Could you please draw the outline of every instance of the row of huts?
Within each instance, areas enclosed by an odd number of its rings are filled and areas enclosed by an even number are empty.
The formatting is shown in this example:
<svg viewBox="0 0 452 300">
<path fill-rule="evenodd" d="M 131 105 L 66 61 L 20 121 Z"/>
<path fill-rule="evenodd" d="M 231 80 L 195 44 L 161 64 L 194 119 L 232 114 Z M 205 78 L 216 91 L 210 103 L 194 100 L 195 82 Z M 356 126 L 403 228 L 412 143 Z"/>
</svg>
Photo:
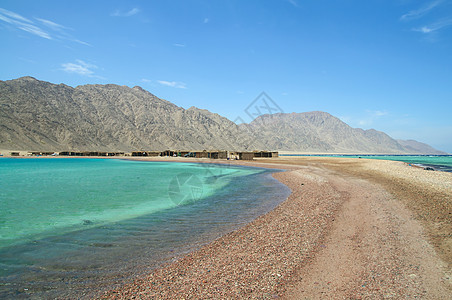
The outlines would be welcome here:
<svg viewBox="0 0 452 300">
<path fill-rule="evenodd" d="M 51 152 L 28 152 L 26 156 L 53 156 L 57 155 L 62 156 L 92 156 L 101 157 L 124 156 L 147 157 L 190 157 L 197 158 L 220 159 L 247 160 L 251 160 L 255 158 L 274 158 L 278 157 L 278 152 L 274 151 L 226 151 L 222 150 L 210 151 L 206 150 L 198 151 L 166 150 L 164 151 L 135 151 L 130 153 L 120 152 L 110 152 L 88 151 L 81 152 L 73 151 Z M 11 152 L 10 156 L 20 156 L 19 152 Z"/>
<path fill-rule="evenodd" d="M 274 158 L 278 157 L 278 152 L 274 151 L 270 152 L 271 151 L 241 151 L 209 151 L 205 150 L 199 151 L 189 151 L 171 150 L 167 150 L 162 152 L 158 151 L 138 151 L 132 152 L 132 156 L 156 156 L 183 157 L 205 158 L 216 159 L 226 159 L 247 160 L 251 160 L 255 158 Z"/>
</svg>

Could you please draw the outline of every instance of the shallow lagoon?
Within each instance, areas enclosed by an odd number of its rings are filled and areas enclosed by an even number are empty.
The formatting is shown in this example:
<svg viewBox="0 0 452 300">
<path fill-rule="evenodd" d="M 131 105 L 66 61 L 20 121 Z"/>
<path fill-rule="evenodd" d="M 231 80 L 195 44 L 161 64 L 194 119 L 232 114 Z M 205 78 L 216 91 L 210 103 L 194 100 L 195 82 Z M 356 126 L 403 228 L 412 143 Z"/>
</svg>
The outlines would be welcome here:
<svg viewBox="0 0 452 300">
<path fill-rule="evenodd" d="M 271 170 L 223 165 L 183 163 L 143 162 L 109 159 L 13 159 L 1 158 L 0 163 L 0 201 L 1 206 L 0 253 L 0 297 L 37 297 L 76 296 L 120 283 L 170 260 L 246 223 L 270 210 L 288 197 L 290 190 L 271 177 Z"/>
</svg>

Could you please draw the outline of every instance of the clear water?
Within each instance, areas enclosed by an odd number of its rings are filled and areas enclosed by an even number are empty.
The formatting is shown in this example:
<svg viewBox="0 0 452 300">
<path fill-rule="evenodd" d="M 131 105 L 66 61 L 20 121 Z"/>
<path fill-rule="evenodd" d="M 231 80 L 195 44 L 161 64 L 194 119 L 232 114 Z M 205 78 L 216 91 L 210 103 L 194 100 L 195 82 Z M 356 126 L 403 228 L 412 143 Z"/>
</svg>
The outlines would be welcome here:
<svg viewBox="0 0 452 300">
<path fill-rule="evenodd" d="M 371 159 L 376 159 L 387 160 L 400 161 L 423 166 L 428 166 L 440 171 L 452 172 L 452 155 L 281 155 L 284 156 L 315 156 L 338 157 L 348 157 L 357 158 L 359 157 Z"/>
<path fill-rule="evenodd" d="M 98 291 L 153 268 L 169 260 L 241 225 L 272 209 L 289 195 L 289 189 L 272 178 L 270 170 L 223 165 L 183 163 L 143 162 L 110 159 L 82 159 L 78 158 L 30 159 L 0 158 L 0 298 L 24 298 L 79 297 L 84 294 L 92 296 L 94 291 Z"/>
</svg>

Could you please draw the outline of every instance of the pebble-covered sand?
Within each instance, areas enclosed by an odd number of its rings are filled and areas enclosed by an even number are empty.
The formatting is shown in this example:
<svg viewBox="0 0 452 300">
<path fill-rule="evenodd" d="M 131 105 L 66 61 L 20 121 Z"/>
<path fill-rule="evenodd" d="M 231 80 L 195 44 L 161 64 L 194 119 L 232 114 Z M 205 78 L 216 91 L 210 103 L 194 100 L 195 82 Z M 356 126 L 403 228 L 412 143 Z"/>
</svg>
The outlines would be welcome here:
<svg viewBox="0 0 452 300">
<path fill-rule="evenodd" d="M 449 237 L 443 236 L 440 243 L 436 245 L 431 242 L 435 231 L 430 230 L 430 218 L 440 223 L 439 230 L 444 230 L 450 222 L 452 185 L 452 174 L 426 171 L 409 167 L 402 163 L 361 160 L 311 159 L 282 159 L 266 160 L 247 164 L 282 167 L 287 168 L 286 172 L 274 174 L 276 178 L 291 188 L 292 193 L 288 199 L 272 211 L 238 230 L 224 236 L 171 264 L 165 266 L 116 290 L 106 291 L 101 298 L 128 299 L 270 299 L 278 298 L 305 299 L 450 299 L 452 295 L 450 268 L 447 253 L 442 250 Z M 414 184 L 417 197 L 410 197 L 412 191 L 399 191 L 409 184 Z M 429 218 L 420 219 L 420 212 L 425 209 Z M 409 206 L 410 199 L 418 204 Z"/>
</svg>

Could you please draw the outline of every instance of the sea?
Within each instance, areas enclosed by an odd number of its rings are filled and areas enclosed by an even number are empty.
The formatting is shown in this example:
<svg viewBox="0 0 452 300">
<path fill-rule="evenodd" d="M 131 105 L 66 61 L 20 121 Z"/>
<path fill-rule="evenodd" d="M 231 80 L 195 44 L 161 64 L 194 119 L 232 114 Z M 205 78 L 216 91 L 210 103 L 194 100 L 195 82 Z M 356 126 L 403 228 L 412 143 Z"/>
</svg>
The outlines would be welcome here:
<svg viewBox="0 0 452 300">
<path fill-rule="evenodd" d="M 212 164 L 169 162 L 150 162 L 113 159 L 69 158 L 0 158 L 0 299 L 93 298 L 100 291 L 115 287 L 180 257 L 270 211 L 289 196 L 290 190 L 271 176 L 273 172 L 282 171 L 223 164 Z"/>
<path fill-rule="evenodd" d="M 372 159 L 389 160 L 406 162 L 407 163 L 426 168 L 430 168 L 437 171 L 452 172 L 452 155 L 313 155 L 291 154 L 285 154 L 279 156 L 312 156 L 335 157 L 363 158 Z"/>
</svg>

